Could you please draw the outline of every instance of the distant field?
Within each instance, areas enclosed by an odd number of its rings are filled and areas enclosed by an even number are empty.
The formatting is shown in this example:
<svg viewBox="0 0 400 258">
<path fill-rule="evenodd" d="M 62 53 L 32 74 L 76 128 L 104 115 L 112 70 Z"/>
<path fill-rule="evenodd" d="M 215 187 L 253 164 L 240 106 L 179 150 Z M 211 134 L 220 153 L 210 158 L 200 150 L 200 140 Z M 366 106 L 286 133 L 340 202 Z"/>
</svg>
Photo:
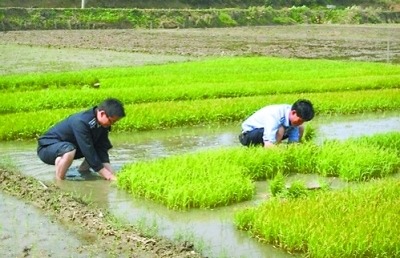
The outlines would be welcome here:
<svg viewBox="0 0 400 258">
<path fill-rule="evenodd" d="M 188 57 L 173 55 L 151 54 L 124 52 L 120 52 L 112 50 L 94 49 L 58 48 L 37 46 L 15 45 L 1 45 L 0 58 L 2 61 L 0 65 L 0 75 L 24 73 L 35 73 L 65 71 L 73 71 L 85 69 L 105 67 L 122 67 L 173 62 L 181 62 L 189 59 Z"/>
<path fill-rule="evenodd" d="M 125 66 L 152 63 L 160 63 L 172 61 L 182 61 L 188 58 L 253 55 L 260 56 L 292 57 L 312 59 L 318 58 L 329 59 L 347 59 L 361 61 L 370 61 L 396 63 L 400 63 L 400 24 L 395 24 L 385 25 L 303 25 L 199 29 L 147 30 L 78 30 L 28 31 L 12 31 L 5 33 L 0 33 L 0 74 L 27 72 L 80 70 L 85 68 Z"/>
</svg>

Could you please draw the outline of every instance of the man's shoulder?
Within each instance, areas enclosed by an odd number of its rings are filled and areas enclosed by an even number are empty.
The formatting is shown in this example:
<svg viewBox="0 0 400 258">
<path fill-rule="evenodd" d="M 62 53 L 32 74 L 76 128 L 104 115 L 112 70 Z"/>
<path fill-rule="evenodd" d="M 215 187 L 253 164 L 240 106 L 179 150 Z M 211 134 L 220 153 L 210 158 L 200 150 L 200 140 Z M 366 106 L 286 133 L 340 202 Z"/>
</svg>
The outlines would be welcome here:
<svg viewBox="0 0 400 258">
<path fill-rule="evenodd" d="M 90 109 L 79 112 L 78 112 L 70 116 L 70 118 L 69 118 L 71 123 L 76 123 L 85 124 L 91 127 L 91 125 L 96 124 L 97 124 L 97 122 L 93 109 Z"/>
<path fill-rule="evenodd" d="M 291 109 L 291 105 L 287 104 L 272 104 L 274 105 L 270 105 L 266 106 L 259 111 L 268 112 L 274 112 L 287 111 L 285 110 Z"/>
</svg>

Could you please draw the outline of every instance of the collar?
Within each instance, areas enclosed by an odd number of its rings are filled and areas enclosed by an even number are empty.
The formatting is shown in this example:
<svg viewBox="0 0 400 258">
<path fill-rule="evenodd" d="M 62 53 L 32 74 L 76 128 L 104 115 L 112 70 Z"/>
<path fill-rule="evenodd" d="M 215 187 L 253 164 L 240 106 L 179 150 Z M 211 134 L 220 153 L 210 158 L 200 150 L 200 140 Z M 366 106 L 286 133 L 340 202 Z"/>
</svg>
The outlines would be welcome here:
<svg viewBox="0 0 400 258">
<path fill-rule="evenodd" d="M 285 127 L 289 127 L 291 126 L 290 122 L 289 117 L 291 111 L 291 107 L 288 107 L 286 111 L 285 110 L 285 115 L 281 120 L 283 126 Z"/>
<path fill-rule="evenodd" d="M 93 119 L 90 120 L 88 124 L 89 124 L 90 128 L 97 128 L 101 127 L 101 126 L 98 121 L 97 118 L 97 114 L 98 110 L 97 106 L 96 106 L 92 108 L 93 114 Z"/>
</svg>

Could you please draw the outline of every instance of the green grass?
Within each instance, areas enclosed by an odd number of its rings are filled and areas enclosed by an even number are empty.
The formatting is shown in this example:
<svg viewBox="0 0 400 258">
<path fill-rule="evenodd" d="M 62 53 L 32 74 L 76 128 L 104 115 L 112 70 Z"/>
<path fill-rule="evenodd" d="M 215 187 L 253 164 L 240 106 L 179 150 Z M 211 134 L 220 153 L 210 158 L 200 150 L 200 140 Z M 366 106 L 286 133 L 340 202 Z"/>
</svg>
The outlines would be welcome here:
<svg viewBox="0 0 400 258">
<path fill-rule="evenodd" d="M 396 179 L 386 179 L 360 184 L 356 189 L 345 189 L 338 191 L 319 192 L 302 198 L 290 199 L 273 198 L 258 207 L 248 209 L 240 211 L 235 214 L 235 224 L 240 229 L 248 231 L 254 237 L 261 241 L 269 243 L 292 252 L 300 252 L 310 257 L 398 257 L 400 253 L 400 220 L 398 219 L 400 211 L 400 182 Z"/>
<path fill-rule="evenodd" d="M 400 110 L 400 67 L 395 65 L 370 63 L 252 57 L 241 58 L 228 58 L 173 64 L 117 69 L 102 69 L 77 72 L 6 76 L 0 78 L 0 112 L 4 123 L 0 124 L 0 140 L 27 139 L 36 138 L 55 123 L 71 114 L 96 104 L 108 97 L 117 97 L 125 103 L 127 116 L 115 125 L 112 131 L 136 131 L 242 120 L 266 104 L 292 103 L 299 98 L 309 98 L 314 104 L 317 115 L 331 115 Z M 367 184 L 363 182 L 386 177 L 399 172 L 400 136 L 398 132 L 348 140 L 344 142 L 328 141 L 318 145 L 308 142 L 301 145 L 284 146 L 268 150 L 260 148 L 231 148 L 212 150 L 149 161 L 138 162 L 125 165 L 118 175 L 118 187 L 127 191 L 134 196 L 149 199 L 163 204 L 171 209 L 211 208 L 249 200 L 253 197 L 255 189 L 253 182 L 257 180 L 268 180 L 280 175 L 284 176 L 294 173 L 307 173 L 339 177 L 348 181 L 361 182 L 357 189 L 307 195 L 302 183 L 295 183 L 290 193 L 295 200 L 275 198 L 259 207 L 250 209 L 237 215 L 236 223 L 239 228 L 250 231 L 253 236 L 291 251 L 298 251 L 314 257 L 361 256 L 385 257 L 399 255 L 398 209 L 399 191 L 398 182 L 387 179 Z M 99 90 L 91 87 L 94 82 L 101 82 Z"/>
<path fill-rule="evenodd" d="M 267 150 L 262 148 L 244 148 L 238 147 L 204 151 L 190 154 L 186 154 L 150 161 L 144 161 L 125 165 L 118 174 L 118 186 L 134 195 L 162 203 L 171 209 L 209 208 L 226 205 L 251 199 L 254 192 L 253 180 L 263 180 L 273 178 L 278 174 L 287 175 L 295 173 L 312 174 L 339 177 L 344 180 L 361 182 L 370 180 L 374 178 L 384 178 L 399 172 L 400 164 L 399 152 L 393 151 L 391 145 L 382 144 L 380 149 L 374 144 L 359 143 L 352 139 L 343 142 L 333 141 L 327 141 L 320 146 L 310 142 L 299 145 L 285 145 Z M 375 137 L 380 142 L 382 138 L 387 137 L 387 143 L 400 137 L 400 133 L 394 133 L 369 137 L 369 142 L 374 142 Z"/>
<path fill-rule="evenodd" d="M 1 76 L 0 81 L 0 112 L 7 123 L 0 124 L 0 140 L 31 139 L 41 134 L 60 119 L 72 113 L 94 106 L 109 97 L 119 98 L 126 106 L 127 116 L 114 127 L 115 131 L 135 131 L 243 120 L 256 110 L 267 104 L 286 103 L 293 103 L 299 98 L 308 98 L 314 103 L 317 115 L 332 114 L 344 114 L 400 110 L 400 66 L 387 64 L 317 60 L 309 60 L 257 57 L 238 57 L 139 67 L 112 69 L 98 69 L 75 72 Z M 90 87 L 96 82 L 100 82 L 100 88 Z"/>
<path fill-rule="evenodd" d="M 389 89 L 388 90 L 370 91 L 337 92 L 328 94 L 322 93 L 272 95 L 266 96 L 212 99 L 185 101 L 168 101 L 126 105 L 127 116 L 116 124 L 113 128 L 114 132 L 142 131 L 147 130 L 168 128 L 192 125 L 199 125 L 239 121 L 243 120 L 256 110 L 267 104 L 286 103 L 292 103 L 299 98 L 309 98 L 314 104 L 317 115 L 331 115 L 398 110 L 400 106 L 400 89 Z M 1 115 L 6 123 L 0 124 L 0 140 L 27 139 L 32 139 L 46 131 L 50 126 L 74 112 L 82 111 L 82 108 L 68 109 L 44 109 L 38 106 L 32 106 L 30 111 L 12 113 Z M 79 98 L 86 98 L 85 93 L 74 98 L 64 101 L 79 101 Z M 29 102 L 28 98 L 22 102 Z"/>
<path fill-rule="evenodd" d="M 160 65 L 149 65 L 140 67 L 96 69 L 73 72 L 1 76 L 0 81 L 0 90 L 39 90 L 45 88 L 74 88 L 81 86 L 90 85 L 95 82 L 100 82 L 102 88 L 128 88 L 138 90 L 155 88 L 159 90 L 165 89 L 177 93 L 183 91 L 193 98 L 201 98 L 201 92 L 206 88 L 206 93 L 214 95 L 219 92 L 227 94 L 244 93 L 254 95 L 273 93 L 316 92 L 389 88 L 400 87 L 400 67 L 396 65 L 378 63 L 320 60 L 309 60 L 261 57 L 237 57 L 233 58 L 219 58 L 200 61 L 184 62 Z"/>
<path fill-rule="evenodd" d="M 254 192 L 254 187 L 251 181 L 242 174 L 241 168 L 231 164 L 228 159 L 224 161 L 214 159 L 211 155 L 193 156 L 181 156 L 158 160 L 146 163 L 141 163 L 125 166 L 122 171 L 118 175 L 118 185 L 132 194 L 161 202 L 171 209 L 206 208 L 211 208 L 250 199 Z"/>
</svg>

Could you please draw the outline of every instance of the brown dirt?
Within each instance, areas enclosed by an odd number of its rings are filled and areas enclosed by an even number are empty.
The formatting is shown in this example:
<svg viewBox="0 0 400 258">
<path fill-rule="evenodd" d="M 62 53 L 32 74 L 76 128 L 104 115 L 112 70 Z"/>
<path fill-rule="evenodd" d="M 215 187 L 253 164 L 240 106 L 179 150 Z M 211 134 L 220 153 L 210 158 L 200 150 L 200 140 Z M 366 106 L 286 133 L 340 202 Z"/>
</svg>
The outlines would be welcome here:
<svg viewBox="0 0 400 258">
<path fill-rule="evenodd" d="M 60 223 L 68 226 L 69 230 L 84 236 L 87 240 L 91 239 L 91 245 L 84 246 L 81 250 L 96 249 L 111 256 L 140 257 L 202 257 L 193 250 L 193 245 L 187 242 L 181 243 L 173 243 L 164 239 L 150 238 L 141 235 L 137 229 L 128 225 L 116 222 L 115 218 L 106 211 L 86 203 L 78 197 L 62 191 L 54 184 L 45 184 L 33 178 L 24 176 L 19 173 L 0 168 L 0 191 L 17 197 L 44 211 L 46 215 L 51 217 Z M 25 248 L 21 257 L 26 256 L 29 248 Z"/>
<path fill-rule="evenodd" d="M 63 48 L 99 49 L 156 54 L 166 54 L 196 57 L 217 56 L 257 55 L 308 58 L 349 59 L 367 61 L 376 61 L 399 62 L 400 58 L 400 24 L 382 24 L 380 25 L 305 25 L 283 26 L 244 27 L 232 28 L 182 29 L 164 30 L 160 29 L 148 30 L 139 29 L 135 30 L 70 30 L 40 31 L 16 31 L 4 32 L 0 34 L 0 44 L 15 44 Z"/>
</svg>

